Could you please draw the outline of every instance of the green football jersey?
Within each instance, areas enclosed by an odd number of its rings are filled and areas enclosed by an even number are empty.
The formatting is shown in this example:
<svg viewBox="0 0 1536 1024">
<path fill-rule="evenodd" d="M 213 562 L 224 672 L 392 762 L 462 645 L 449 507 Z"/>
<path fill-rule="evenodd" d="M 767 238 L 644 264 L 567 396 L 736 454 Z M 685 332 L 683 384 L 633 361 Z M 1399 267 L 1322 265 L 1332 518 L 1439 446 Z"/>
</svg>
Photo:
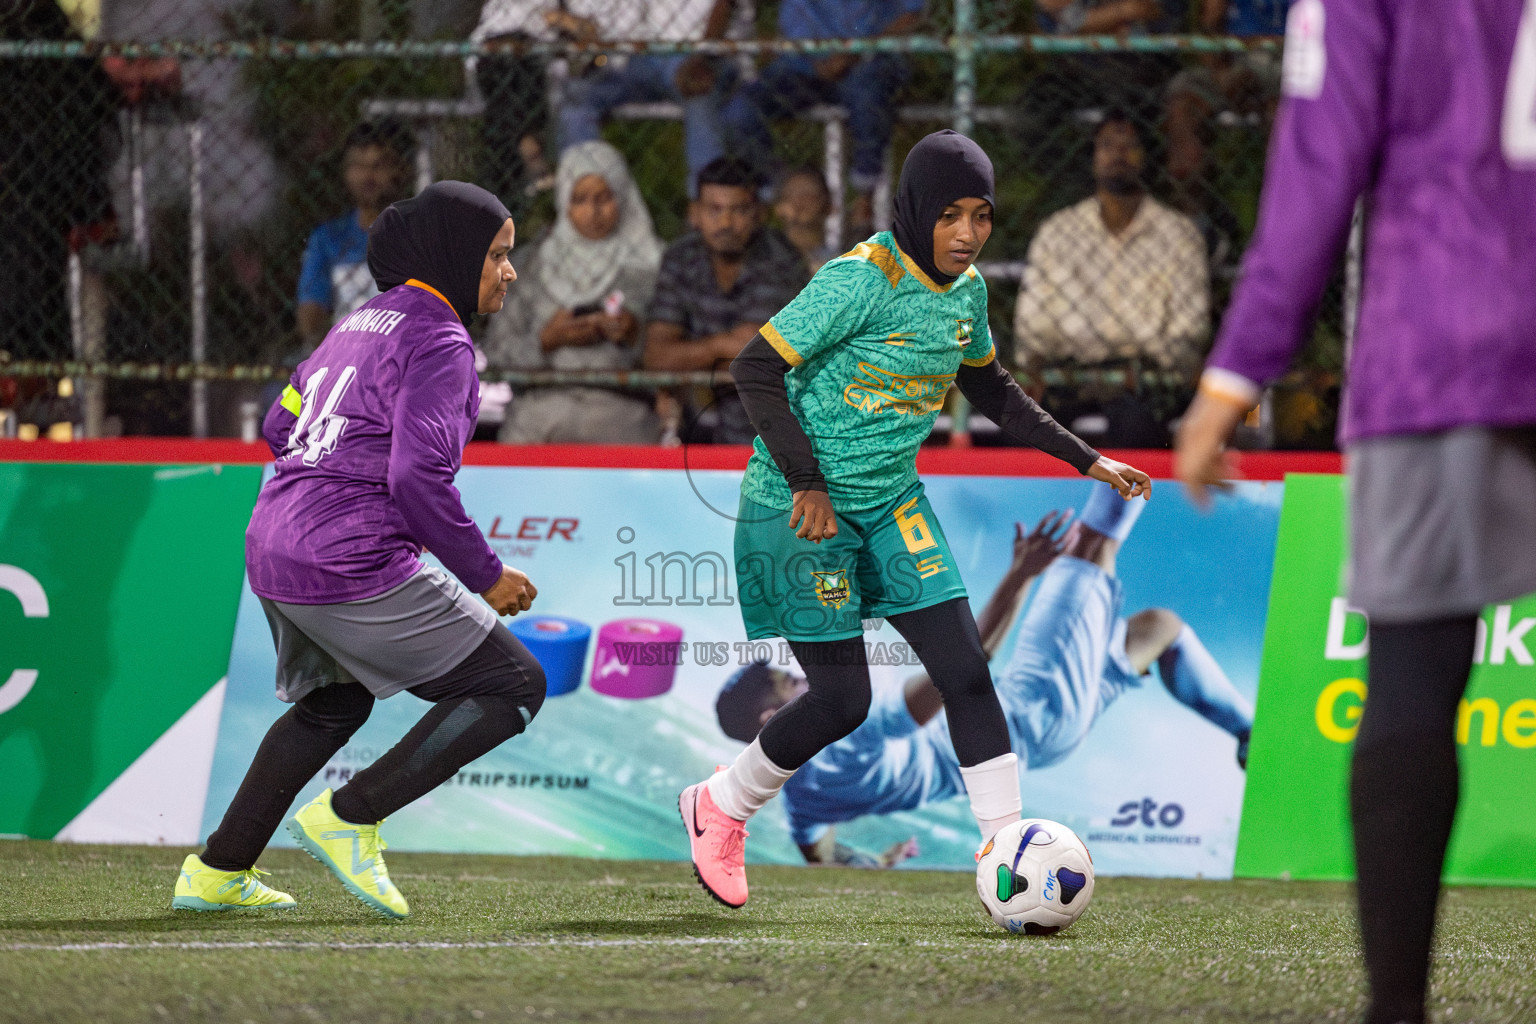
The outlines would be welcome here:
<svg viewBox="0 0 1536 1024">
<path fill-rule="evenodd" d="M 809 438 L 836 510 L 862 510 L 888 501 L 917 481 L 915 454 L 931 429 L 960 365 L 985 365 L 995 357 L 988 324 L 986 283 L 973 266 L 948 286 L 937 285 L 897 246 L 891 232 L 882 232 L 823 266 L 801 292 L 762 329 L 762 334 L 792 367 L 785 381 L 790 405 Z M 759 436 L 743 481 L 743 494 L 760 505 L 788 510 L 793 504 L 789 489 Z"/>
</svg>

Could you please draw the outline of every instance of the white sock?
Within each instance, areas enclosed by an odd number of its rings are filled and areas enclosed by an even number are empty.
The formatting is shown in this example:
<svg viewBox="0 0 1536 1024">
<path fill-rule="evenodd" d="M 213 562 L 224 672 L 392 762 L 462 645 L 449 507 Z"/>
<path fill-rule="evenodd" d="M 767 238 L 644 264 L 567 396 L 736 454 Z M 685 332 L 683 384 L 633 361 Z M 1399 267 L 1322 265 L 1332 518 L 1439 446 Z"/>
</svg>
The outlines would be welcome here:
<svg viewBox="0 0 1536 1024">
<path fill-rule="evenodd" d="M 758 740 L 754 739 L 727 770 L 715 773 L 705 784 L 716 805 L 729 816 L 740 821 L 746 821 L 778 793 L 795 771 L 783 769 L 774 764 L 763 751 Z"/>
<path fill-rule="evenodd" d="M 1016 755 L 1011 752 L 973 766 L 960 768 L 974 815 L 984 841 L 991 839 L 1000 828 L 1020 819 L 1022 805 Z"/>
<path fill-rule="evenodd" d="M 1158 659 L 1159 670 L 1165 685 L 1174 697 L 1232 735 L 1240 736 L 1252 729 L 1254 711 L 1252 705 L 1232 684 L 1225 673 L 1191 628 L 1185 624 L 1174 642 Z"/>
<path fill-rule="evenodd" d="M 1122 543 L 1127 539 L 1146 504 L 1144 501 L 1123 499 L 1109 484 L 1095 483 L 1079 520 L 1084 526 Z"/>
</svg>

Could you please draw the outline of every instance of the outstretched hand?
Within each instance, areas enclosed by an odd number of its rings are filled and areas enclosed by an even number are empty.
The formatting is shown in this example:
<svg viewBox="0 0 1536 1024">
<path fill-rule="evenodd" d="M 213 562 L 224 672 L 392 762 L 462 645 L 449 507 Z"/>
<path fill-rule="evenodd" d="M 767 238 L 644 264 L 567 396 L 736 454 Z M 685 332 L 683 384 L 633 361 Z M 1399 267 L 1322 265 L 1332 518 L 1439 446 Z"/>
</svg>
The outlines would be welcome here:
<svg viewBox="0 0 1536 1024">
<path fill-rule="evenodd" d="M 1009 572 L 1020 577 L 1031 578 L 1039 574 L 1061 554 L 1066 529 L 1072 518 L 1074 509 L 1049 511 L 1031 532 L 1025 533 L 1023 524 L 1016 522 L 1012 564 Z"/>
<path fill-rule="evenodd" d="M 806 490 L 793 493 L 793 504 L 789 526 L 796 531 L 796 536 L 818 544 L 837 535 L 838 527 L 834 510 L 828 494 L 824 491 Z"/>
<path fill-rule="evenodd" d="M 1227 449 L 1227 444 L 1245 412 L 1236 405 L 1199 393 L 1183 418 L 1177 435 L 1174 462 L 1175 473 L 1185 486 L 1193 502 L 1202 509 L 1210 505 L 1209 489 L 1230 490 L 1230 480 L 1239 475 L 1235 463 Z"/>
<path fill-rule="evenodd" d="M 1140 496 L 1149 501 L 1152 483 L 1149 475 L 1129 465 L 1101 456 L 1089 470 L 1087 475 L 1093 479 L 1108 483 L 1125 499 L 1129 499 Z"/>
</svg>

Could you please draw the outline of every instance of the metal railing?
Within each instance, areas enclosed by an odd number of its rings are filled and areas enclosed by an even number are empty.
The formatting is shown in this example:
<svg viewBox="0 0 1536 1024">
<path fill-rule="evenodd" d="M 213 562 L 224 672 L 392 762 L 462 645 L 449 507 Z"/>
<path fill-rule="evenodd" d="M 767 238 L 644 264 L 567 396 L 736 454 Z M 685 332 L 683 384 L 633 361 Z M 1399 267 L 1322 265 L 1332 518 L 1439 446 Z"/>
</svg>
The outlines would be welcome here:
<svg viewBox="0 0 1536 1024">
<path fill-rule="evenodd" d="M 254 299 L 230 283 L 228 230 L 212 225 L 209 205 L 243 186 L 209 162 L 227 143 L 226 127 L 194 102 L 128 105 L 122 114 L 120 212 L 125 213 L 121 257 L 102 258 L 100 250 L 74 251 L 67 267 L 70 358 L 0 357 L 0 379 L 72 378 L 83 405 L 84 434 L 92 436 L 103 430 L 106 382 L 186 383 L 185 431 L 199 437 L 218 431 L 209 409 L 211 382 L 261 385 L 288 378 L 293 360 L 278 360 L 270 342 L 228 342 L 242 300 L 260 307 L 252 323 L 273 325 L 292 314 L 287 270 L 270 271 L 258 283 L 238 282 Z M 997 32 L 978 27 L 976 0 L 955 0 L 949 33 L 842 40 L 749 39 L 603 42 L 378 40 L 369 42 L 283 39 L 115 41 L 0 40 L 0 62 L 175 58 L 191 72 L 216 65 L 237 67 L 238 88 L 283 111 L 283 89 L 322 91 L 348 67 L 357 76 L 350 109 L 365 118 L 394 117 L 434 129 L 420 132 L 413 162 L 418 187 L 444 170 L 463 173 L 463 139 L 435 145 L 448 122 L 473 123 L 486 108 L 462 62 L 489 56 L 543 57 L 555 61 L 577 61 L 599 55 L 688 54 L 749 58 L 780 55 L 887 54 L 948 62 L 947 102 L 937 102 L 930 72 L 928 94 L 899 104 L 898 115 L 905 124 L 947 124 L 965 133 L 1009 134 L 1017 111 L 998 99 L 997 76 L 979 75 L 992 62 L 1029 58 L 1037 70 L 1064 59 L 1132 55 L 1227 55 L 1278 51 L 1279 40 L 1197 35 L 1067 36 Z M 482 377 L 522 387 L 589 385 L 635 388 L 698 387 L 720 383 L 719 373 L 672 374 L 643 371 L 583 372 L 489 370 Z M 833 237 L 846 225 L 842 191 L 848 142 L 844 111 L 819 102 L 807 105 L 797 116 L 820 129 L 818 159 L 832 190 L 827 229 Z M 1045 386 L 1170 386 L 1175 375 L 1133 372 L 1134 381 L 1089 368 L 1079 372 L 1051 369 L 1040 375 Z M 682 111 L 675 103 L 624 104 L 613 113 L 618 120 L 637 124 L 678 120 Z M 981 269 L 995 285 L 1020 280 L 1025 264 L 1019 242 Z M 890 224 L 890 161 L 874 197 L 876 227 Z M 999 163 L 999 188 L 1017 187 L 1018 168 Z M 326 70 L 319 79 L 283 84 L 306 65 Z M 134 309 L 134 286 L 162 293 Z M 963 401 L 953 410 L 958 433 L 964 433 L 967 414 Z M 291 232 L 272 247 L 292 257 Z M 148 340 L 125 346 L 115 340 L 124 333 Z M 295 100 L 290 117 L 302 118 L 306 108 Z M 303 182 L 288 182 L 289 194 L 301 195 Z M 1027 238 L 1028 220 L 1009 234 Z M 1008 329 L 993 315 L 1000 343 Z M 162 176 L 158 199 L 150 185 Z"/>
</svg>

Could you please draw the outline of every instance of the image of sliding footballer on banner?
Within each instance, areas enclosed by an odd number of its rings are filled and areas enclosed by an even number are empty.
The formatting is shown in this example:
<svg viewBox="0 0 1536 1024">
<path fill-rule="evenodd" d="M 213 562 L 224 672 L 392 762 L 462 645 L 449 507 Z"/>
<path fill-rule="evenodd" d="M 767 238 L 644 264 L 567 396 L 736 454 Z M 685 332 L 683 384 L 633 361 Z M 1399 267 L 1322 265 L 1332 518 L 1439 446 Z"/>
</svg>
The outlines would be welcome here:
<svg viewBox="0 0 1536 1024">
<path fill-rule="evenodd" d="M 1234 737 L 1236 761 L 1245 767 L 1254 711 L 1188 625 L 1173 610 L 1153 607 L 1122 616 L 1123 593 L 1115 572 L 1117 557 L 1143 509 L 1143 503 L 1122 501 L 1109 486 L 1094 484 L 1082 516 L 1070 523 L 1072 511 L 1050 511 L 1029 534 L 1016 523 L 1010 565 L 977 619 L 984 650 L 993 658 L 1010 632 L 1033 581 L 1040 581 L 1021 623 L 1011 657 L 994 681 L 1022 774 L 1062 762 L 1084 742 L 1098 717 L 1125 691 L 1143 684 L 1154 666 L 1172 697 Z M 898 685 L 876 686 L 871 712 L 862 726 L 813 757 L 783 788 L 783 802 L 791 833 L 807 862 L 887 868 L 918 854 L 916 839 L 899 842 L 876 855 L 837 842 L 834 825 L 863 816 L 907 811 L 962 795 L 965 789 L 936 686 L 921 672 Z M 715 710 L 723 733 L 749 744 L 773 712 L 808 689 L 804 677 L 759 661 L 740 669 L 725 680 Z"/>
</svg>

